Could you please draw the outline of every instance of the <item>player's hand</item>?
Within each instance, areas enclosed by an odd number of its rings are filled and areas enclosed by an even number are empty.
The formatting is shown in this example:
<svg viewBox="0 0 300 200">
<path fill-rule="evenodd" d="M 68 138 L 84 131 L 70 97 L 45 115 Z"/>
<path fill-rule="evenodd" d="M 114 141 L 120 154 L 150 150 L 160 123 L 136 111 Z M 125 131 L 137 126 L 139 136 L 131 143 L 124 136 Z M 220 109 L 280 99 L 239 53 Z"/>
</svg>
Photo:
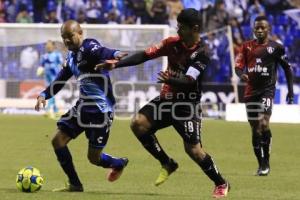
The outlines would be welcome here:
<svg viewBox="0 0 300 200">
<path fill-rule="evenodd" d="M 286 100 L 287 104 L 293 104 L 294 102 L 294 95 L 292 93 L 288 93 L 286 97 Z"/>
<path fill-rule="evenodd" d="M 44 107 L 45 109 L 46 103 L 45 97 L 41 96 L 39 96 L 38 95 L 37 100 L 35 107 L 35 110 L 38 111 L 40 110 L 41 106 L 42 105 L 43 105 L 43 109 Z"/>
<path fill-rule="evenodd" d="M 249 78 L 247 74 L 242 74 L 240 77 L 240 79 L 246 82 L 250 81 L 249 80 Z"/>
<path fill-rule="evenodd" d="M 97 64 L 94 69 L 95 70 L 104 70 L 102 69 L 110 70 L 114 69 L 116 67 L 116 63 L 120 60 L 114 59 L 110 60 L 105 60 L 105 62 L 103 63 Z"/>
<path fill-rule="evenodd" d="M 158 79 L 157 83 L 167 83 L 169 80 L 169 76 L 168 72 L 164 71 L 160 71 L 158 74 Z"/>
<path fill-rule="evenodd" d="M 119 60 L 120 60 L 124 57 L 128 55 L 128 53 L 126 52 L 119 51 L 116 56 L 116 59 Z"/>
</svg>

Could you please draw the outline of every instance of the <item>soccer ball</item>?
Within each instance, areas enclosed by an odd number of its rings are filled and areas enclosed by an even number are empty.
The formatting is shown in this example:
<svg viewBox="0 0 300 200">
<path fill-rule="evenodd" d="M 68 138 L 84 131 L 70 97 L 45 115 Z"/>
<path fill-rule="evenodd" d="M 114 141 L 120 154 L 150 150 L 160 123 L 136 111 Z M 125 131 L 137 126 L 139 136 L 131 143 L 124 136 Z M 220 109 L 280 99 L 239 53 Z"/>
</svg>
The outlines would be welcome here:
<svg viewBox="0 0 300 200">
<path fill-rule="evenodd" d="M 41 189 L 42 186 L 44 181 L 42 175 L 41 177 L 40 171 L 36 168 L 29 166 L 24 168 L 19 171 L 16 180 L 16 185 L 19 190 L 23 192 L 35 192 Z"/>
</svg>

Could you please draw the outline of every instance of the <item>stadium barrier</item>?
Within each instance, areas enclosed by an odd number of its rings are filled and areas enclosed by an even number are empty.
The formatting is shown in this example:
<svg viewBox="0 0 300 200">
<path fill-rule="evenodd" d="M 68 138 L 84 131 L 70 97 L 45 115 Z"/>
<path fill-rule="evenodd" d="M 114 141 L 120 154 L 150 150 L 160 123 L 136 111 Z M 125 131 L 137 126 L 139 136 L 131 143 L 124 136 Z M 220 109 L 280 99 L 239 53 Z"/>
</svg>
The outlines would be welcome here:
<svg viewBox="0 0 300 200">
<path fill-rule="evenodd" d="M 270 121 L 270 122 L 281 123 L 300 123 L 300 105 L 292 105 L 275 104 L 273 107 L 272 115 Z M 245 105 L 241 103 L 237 103 L 232 104 L 226 104 L 225 120 L 230 121 L 248 122 L 247 121 L 247 117 L 246 112 Z"/>
</svg>

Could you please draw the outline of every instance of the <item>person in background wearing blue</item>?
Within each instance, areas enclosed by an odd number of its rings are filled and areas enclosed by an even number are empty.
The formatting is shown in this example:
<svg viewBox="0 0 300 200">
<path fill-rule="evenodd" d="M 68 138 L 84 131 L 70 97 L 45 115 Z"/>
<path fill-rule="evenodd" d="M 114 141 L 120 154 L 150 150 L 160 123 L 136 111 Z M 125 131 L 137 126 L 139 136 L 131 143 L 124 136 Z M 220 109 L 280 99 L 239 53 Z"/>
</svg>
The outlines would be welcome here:
<svg viewBox="0 0 300 200">
<path fill-rule="evenodd" d="M 66 62 L 56 78 L 37 98 L 35 110 L 39 111 L 42 105 L 45 108 L 46 100 L 58 93 L 63 87 L 68 79 L 74 76 L 79 84 L 80 95 L 76 105 L 60 118 L 57 123 L 57 131 L 52 140 L 53 148 L 61 167 L 68 177 L 68 181 L 64 187 L 60 189 L 56 189 L 53 191 L 79 192 L 83 192 L 83 187 L 75 169 L 70 152 L 67 145 L 71 140 L 76 138 L 84 131 L 88 140 L 88 153 L 87 157 L 91 164 L 101 167 L 109 169 L 107 177 L 108 181 L 114 181 L 118 179 L 122 173 L 128 162 L 128 158 L 118 158 L 102 152 L 108 140 L 110 129 L 113 119 L 115 100 L 112 90 L 112 86 L 108 71 L 102 70 L 94 70 L 95 64 L 103 62 L 107 59 L 120 59 L 127 54 L 116 50 L 107 48 L 103 46 L 96 40 L 91 38 L 83 39 L 83 31 L 78 22 L 72 20 L 68 20 L 61 26 L 61 36 L 65 45 L 69 51 L 68 52 Z"/>
<path fill-rule="evenodd" d="M 54 41 L 50 40 L 46 42 L 45 49 L 46 49 L 46 53 L 41 56 L 40 62 L 40 66 L 37 70 L 37 75 L 39 76 L 44 75 L 45 82 L 47 86 L 51 84 L 55 79 L 59 72 L 62 66 L 63 62 L 63 58 L 62 54 L 58 51 L 56 49 Z M 48 100 L 48 104 L 46 108 L 46 115 L 50 118 L 55 119 L 58 115 L 58 109 L 56 105 L 56 102 L 54 97 L 53 97 Z"/>
</svg>

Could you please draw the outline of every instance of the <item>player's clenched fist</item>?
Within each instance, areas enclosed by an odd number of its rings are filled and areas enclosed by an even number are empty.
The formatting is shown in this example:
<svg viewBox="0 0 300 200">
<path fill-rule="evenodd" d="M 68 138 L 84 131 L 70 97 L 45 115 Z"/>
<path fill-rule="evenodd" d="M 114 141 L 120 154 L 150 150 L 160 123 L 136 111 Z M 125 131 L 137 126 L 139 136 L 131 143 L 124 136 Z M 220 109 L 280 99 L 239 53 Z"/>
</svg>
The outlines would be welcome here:
<svg viewBox="0 0 300 200">
<path fill-rule="evenodd" d="M 43 107 L 44 108 L 45 108 L 46 104 L 46 102 L 45 97 L 41 96 L 39 96 L 38 95 L 37 100 L 35 107 L 35 110 L 38 111 L 39 111 L 42 103 Z"/>
</svg>

